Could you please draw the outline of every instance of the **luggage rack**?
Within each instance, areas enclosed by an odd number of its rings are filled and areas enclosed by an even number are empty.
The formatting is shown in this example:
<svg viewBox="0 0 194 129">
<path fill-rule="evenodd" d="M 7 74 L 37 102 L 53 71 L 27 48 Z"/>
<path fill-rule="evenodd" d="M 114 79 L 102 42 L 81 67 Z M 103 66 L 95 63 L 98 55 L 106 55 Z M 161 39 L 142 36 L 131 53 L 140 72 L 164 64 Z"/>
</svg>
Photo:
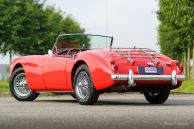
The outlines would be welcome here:
<svg viewBox="0 0 194 129">
<path fill-rule="evenodd" d="M 128 58 L 126 59 L 132 64 L 136 63 L 135 62 L 132 58 L 145 58 L 147 57 L 151 58 L 151 59 L 154 64 L 158 64 L 160 62 L 155 58 L 158 58 L 162 56 L 155 51 L 147 48 L 137 48 L 133 47 L 135 48 L 110 48 L 111 51 L 116 53 L 124 58 Z"/>
</svg>

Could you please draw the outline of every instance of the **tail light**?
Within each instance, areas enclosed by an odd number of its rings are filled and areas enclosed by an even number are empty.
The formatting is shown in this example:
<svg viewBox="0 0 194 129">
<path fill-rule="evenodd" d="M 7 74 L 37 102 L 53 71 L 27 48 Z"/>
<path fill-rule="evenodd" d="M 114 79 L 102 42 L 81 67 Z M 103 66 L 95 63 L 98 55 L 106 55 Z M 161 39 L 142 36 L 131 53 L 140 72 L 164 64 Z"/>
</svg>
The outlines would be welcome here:
<svg viewBox="0 0 194 129">
<path fill-rule="evenodd" d="M 184 69 L 182 65 L 181 66 L 180 62 L 177 61 L 176 63 L 177 69 L 181 72 L 183 72 L 183 68 Z"/>
<path fill-rule="evenodd" d="M 112 67 L 113 71 L 117 71 L 118 70 L 118 66 L 116 64 L 114 59 L 112 59 L 111 58 L 110 63 Z"/>
</svg>

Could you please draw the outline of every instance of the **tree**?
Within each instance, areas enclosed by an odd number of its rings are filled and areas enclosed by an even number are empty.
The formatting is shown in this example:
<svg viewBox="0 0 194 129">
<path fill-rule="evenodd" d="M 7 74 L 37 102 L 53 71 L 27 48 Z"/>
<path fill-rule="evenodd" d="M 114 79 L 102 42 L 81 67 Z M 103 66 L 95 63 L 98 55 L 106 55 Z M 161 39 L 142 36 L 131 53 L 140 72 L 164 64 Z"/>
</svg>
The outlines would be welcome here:
<svg viewBox="0 0 194 129">
<path fill-rule="evenodd" d="M 176 59 L 183 60 L 187 59 L 185 58 L 187 52 L 187 56 L 188 58 L 187 62 L 187 66 L 188 78 L 190 75 L 190 56 L 192 55 L 190 51 L 193 45 L 194 37 L 194 1 L 192 0 L 160 0 L 159 3 L 160 8 L 158 12 L 158 17 L 160 21 L 159 32 L 159 43 L 162 52 Z"/>
<path fill-rule="evenodd" d="M 11 48 L 14 46 L 14 42 L 16 38 L 15 34 L 16 33 L 12 31 L 19 25 L 19 19 L 15 19 L 13 22 L 12 19 L 16 16 L 18 9 L 15 5 L 17 4 L 16 1 L 8 0 L 0 0 L 0 29 L 0 52 L 4 54 L 5 55 L 8 51 L 10 55 L 10 58 L 11 60 L 12 50 Z"/>
<path fill-rule="evenodd" d="M 58 33 L 84 33 L 84 29 L 80 27 L 79 23 L 69 15 L 65 15 L 61 10 L 56 11 L 53 7 L 49 6 L 45 7 L 44 2 L 42 3 L 37 0 L 0 0 L 0 29 L 1 27 L 0 34 L 0 53 L 6 54 L 8 52 L 13 53 L 17 53 L 21 55 L 42 54 L 47 53 L 47 49 L 51 49 L 56 39 Z"/>
</svg>

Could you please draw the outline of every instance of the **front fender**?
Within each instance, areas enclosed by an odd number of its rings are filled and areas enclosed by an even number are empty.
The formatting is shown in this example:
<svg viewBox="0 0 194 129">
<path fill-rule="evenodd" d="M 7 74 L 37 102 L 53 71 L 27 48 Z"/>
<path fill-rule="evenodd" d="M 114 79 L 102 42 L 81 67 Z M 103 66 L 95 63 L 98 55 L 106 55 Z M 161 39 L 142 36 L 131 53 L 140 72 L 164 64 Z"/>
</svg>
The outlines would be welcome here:
<svg viewBox="0 0 194 129">
<path fill-rule="evenodd" d="M 34 56 L 27 56 L 25 57 L 20 57 L 15 59 L 12 63 L 10 67 L 10 76 L 12 75 L 15 69 L 22 66 L 23 70 L 24 69 L 26 76 L 27 83 L 30 89 L 34 91 L 41 90 L 45 90 L 45 86 L 43 80 L 42 74 L 42 70 L 40 66 L 38 61 L 44 60 L 42 59 L 36 58 L 36 56 L 32 57 Z"/>
<path fill-rule="evenodd" d="M 22 61 L 22 57 L 20 57 L 16 58 L 16 59 L 12 61 L 11 66 L 10 64 L 9 75 L 11 76 L 15 68 L 20 65 L 20 66 L 24 67 Z"/>
</svg>

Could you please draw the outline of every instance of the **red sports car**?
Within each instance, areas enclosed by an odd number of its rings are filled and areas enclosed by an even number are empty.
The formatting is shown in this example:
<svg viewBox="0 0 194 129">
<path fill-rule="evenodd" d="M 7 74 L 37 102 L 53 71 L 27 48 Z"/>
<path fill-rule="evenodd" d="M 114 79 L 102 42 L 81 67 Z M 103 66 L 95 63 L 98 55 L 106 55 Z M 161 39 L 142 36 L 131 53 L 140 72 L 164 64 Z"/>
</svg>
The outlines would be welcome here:
<svg viewBox="0 0 194 129">
<path fill-rule="evenodd" d="M 112 48 L 113 37 L 108 36 L 85 34 L 63 34 L 59 35 L 52 49 L 48 51 L 48 55 L 38 55 L 19 57 L 12 62 L 10 72 L 11 77 L 10 82 L 10 89 L 13 96 L 16 99 L 20 101 L 32 101 L 38 97 L 39 93 L 47 91 L 56 92 L 69 92 L 80 104 L 87 105 L 94 104 L 98 99 L 99 95 L 105 92 L 127 92 L 129 91 L 142 92 L 149 103 L 156 104 L 164 103 L 167 99 L 171 90 L 180 87 L 185 77 L 183 74 L 183 68 L 179 62 L 159 53 L 147 48 Z"/>
</svg>

